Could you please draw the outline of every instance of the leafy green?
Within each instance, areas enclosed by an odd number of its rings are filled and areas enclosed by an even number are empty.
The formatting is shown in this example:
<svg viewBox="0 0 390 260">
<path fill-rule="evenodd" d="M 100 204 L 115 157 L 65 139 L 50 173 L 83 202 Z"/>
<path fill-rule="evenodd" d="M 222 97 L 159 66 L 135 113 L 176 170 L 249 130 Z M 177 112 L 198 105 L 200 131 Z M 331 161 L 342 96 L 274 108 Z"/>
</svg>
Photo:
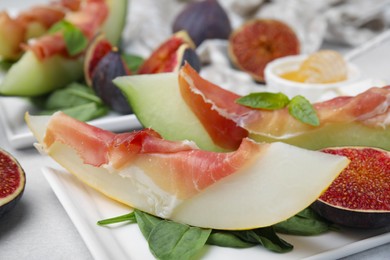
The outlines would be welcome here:
<svg viewBox="0 0 390 260">
<path fill-rule="evenodd" d="M 274 226 L 276 232 L 287 234 L 296 235 L 307 236 L 318 235 L 329 231 L 334 229 L 333 224 L 326 220 L 321 217 L 317 214 L 310 208 L 306 208 L 306 209 L 302 211 L 294 216 L 286 220 L 275 225 Z"/>
<path fill-rule="evenodd" d="M 137 222 L 136 220 L 135 213 L 133 210 L 133 212 L 123 215 L 112 218 L 101 220 L 97 222 L 97 224 L 102 226 L 112 224 L 128 221 L 132 223 L 136 223 Z"/>
<path fill-rule="evenodd" d="M 294 246 L 280 238 L 276 233 L 282 233 L 286 234 L 308 236 L 321 234 L 336 229 L 332 223 L 322 218 L 310 208 L 306 208 L 294 216 L 273 226 L 248 230 L 232 231 L 204 229 L 174 222 L 156 217 L 138 210 L 135 210 L 131 213 L 114 218 L 99 221 L 98 225 L 106 225 L 126 221 L 133 223 L 137 223 L 143 235 L 148 241 L 150 249 L 155 256 L 159 259 L 188 259 L 199 253 L 205 244 L 235 248 L 247 248 L 260 245 L 274 252 L 281 253 L 290 252 Z"/>
<path fill-rule="evenodd" d="M 282 93 L 259 92 L 255 93 L 252 93 L 246 96 L 244 96 L 236 100 L 237 103 L 240 104 L 254 108 L 264 109 L 271 110 L 280 109 L 286 107 L 289 103 L 290 101 L 288 97 Z"/>
<path fill-rule="evenodd" d="M 61 20 L 53 25 L 49 30 L 49 33 L 54 33 L 60 31 L 63 33 L 63 37 L 65 42 L 68 53 L 72 56 L 76 55 L 80 53 L 86 48 L 88 44 L 88 40 L 81 30 L 71 23 L 65 20 Z"/>
<path fill-rule="evenodd" d="M 278 237 L 273 227 L 265 227 L 251 230 L 237 231 L 233 231 L 236 236 L 247 242 L 252 243 L 256 243 L 262 245 L 266 248 L 274 252 L 283 253 L 291 251 L 294 247 L 292 245 L 282 239 Z"/>
<path fill-rule="evenodd" d="M 134 210 L 135 214 L 138 225 L 141 231 L 145 238 L 149 237 L 150 234 L 153 229 L 161 220 L 160 218 L 156 217 L 138 210 Z"/>
<path fill-rule="evenodd" d="M 259 109 L 263 109 L 272 110 L 281 109 L 287 107 L 290 114 L 295 118 L 303 123 L 308 124 L 313 126 L 317 126 L 320 124 L 319 119 L 316 112 L 314 108 L 308 100 L 304 97 L 300 95 L 294 97 L 290 100 L 287 96 L 282 93 L 256 92 L 258 93 L 252 93 L 237 99 L 236 103 L 252 108 Z"/>
<path fill-rule="evenodd" d="M 106 115 L 109 111 L 108 107 L 104 104 L 100 98 L 96 96 L 92 89 L 80 83 L 72 83 L 64 88 L 56 90 L 45 96 L 35 97 L 30 99 L 35 106 L 40 109 L 39 114 L 48 115 L 60 110 L 69 115 L 81 121 L 86 121 Z"/>
<path fill-rule="evenodd" d="M 293 97 L 288 105 L 289 113 L 294 117 L 302 122 L 313 126 L 317 126 L 320 124 L 319 119 L 313 107 L 307 99 L 300 95 Z"/>
<path fill-rule="evenodd" d="M 4 71 L 8 71 L 15 62 L 16 61 L 13 61 L 1 59 L 0 62 L 0 70 Z"/>
<path fill-rule="evenodd" d="M 213 230 L 209 237 L 206 244 L 219 246 L 223 247 L 240 248 L 247 248 L 252 247 L 256 245 L 256 243 L 248 242 L 241 239 L 233 233 L 230 231 L 217 230 Z"/>
<path fill-rule="evenodd" d="M 163 259 L 172 260 L 176 259 L 181 260 L 190 259 L 200 251 L 206 243 L 211 231 L 210 229 L 204 229 L 174 222 L 166 220 L 162 220 L 152 229 L 148 237 L 149 246 L 152 253 L 159 259 Z"/>
<path fill-rule="evenodd" d="M 122 56 L 123 59 L 130 71 L 135 74 L 137 73 L 144 60 L 145 59 L 139 56 L 127 53 L 123 53 Z"/>
</svg>

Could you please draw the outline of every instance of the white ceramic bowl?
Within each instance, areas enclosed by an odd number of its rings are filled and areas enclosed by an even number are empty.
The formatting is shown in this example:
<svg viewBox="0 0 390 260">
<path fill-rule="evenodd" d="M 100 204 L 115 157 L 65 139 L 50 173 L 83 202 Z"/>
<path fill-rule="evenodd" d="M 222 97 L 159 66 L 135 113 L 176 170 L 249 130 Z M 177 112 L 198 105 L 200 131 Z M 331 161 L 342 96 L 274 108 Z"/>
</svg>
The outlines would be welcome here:
<svg viewBox="0 0 390 260">
<path fill-rule="evenodd" d="M 354 64 L 347 62 L 348 76 L 347 80 L 334 83 L 324 84 L 304 83 L 296 82 L 279 77 L 282 74 L 299 69 L 300 64 L 306 59 L 307 55 L 295 55 L 276 59 L 268 64 L 265 69 L 265 77 L 266 85 L 270 92 L 282 92 L 291 98 L 297 95 L 301 95 L 313 102 L 319 101 L 331 97 L 337 96 L 341 93 L 340 89 L 349 85 L 357 81 L 360 77 L 360 71 Z"/>
</svg>

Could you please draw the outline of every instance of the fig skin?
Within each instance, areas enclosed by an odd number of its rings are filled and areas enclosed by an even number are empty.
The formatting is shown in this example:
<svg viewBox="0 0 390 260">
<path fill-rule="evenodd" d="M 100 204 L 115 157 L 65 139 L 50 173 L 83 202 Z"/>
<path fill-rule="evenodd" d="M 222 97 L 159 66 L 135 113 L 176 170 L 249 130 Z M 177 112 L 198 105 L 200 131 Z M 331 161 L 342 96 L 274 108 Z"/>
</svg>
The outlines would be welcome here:
<svg viewBox="0 0 390 260">
<path fill-rule="evenodd" d="M 111 43 L 108 40 L 103 33 L 98 33 L 92 40 L 89 44 L 86 50 L 83 68 L 84 72 L 84 78 L 87 85 L 91 87 L 92 85 L 92 75 L 97 65 L 103 57 L 111 51 L 113 47 Z"/>
<path fill-rule="evenodd" d="M 132 113 L 132 109 L 128 103 L 126 98 L 120 90 L 112 81 L 115 78 L 120 76 L 131 75 L 121 56 L 117 48 L 113 48 L 113 50 L 106 54 L 100 61 L 97 65 L 93 72 L 92 77 L 92 86 L 97 96 L 99 96 L 105 104 L 111 108 L 112 110 L 122 114 L 128 114 Z"/>
<path fill-rule="evenodd" d="M 255 81 L 263 83 L 264 81 L 264 71 L 267 64 L 275 59 L 291 55 L 296 55 L 300 53 L 300 42 L 295 32 L 284 22 L 274 19 L 260 19 L 262 18 L 248 21 L 232 32 L 229 38 L 228 51 L 228 55 L 234 66 L 250 75 Z"/>
<path fill-rule="evenodd" d="M 174 34 L 165 41 L 159 45 L 143 63 L 138 70 L 138 74 L 151 74 L 167 72 L 174 72 L 179 70 L 180 68 L 186 61 L 196 68 L 197 71 L 200 71 L 201 65 L 200 59 L 195 51 L 195 45 L 190 37 L 187 32 L 182 30 Z"/>
<path fill-rule="evenodd" d="M 199 57 L 194 49 L 189 47 L 184 48 L 182 55 L 181 55 L 182 57 L 180 65 L 180 67 L 184 65 L 187 61 L 191 66 L 191 67 L 195 69 L 198 72 L 200 72 L 201 68 L 201 62 L 199 58 Z"/>
<path fill-rule="evenodd" d="M 4 194 L 5 197 L 0 197 L 0 218 L 12 210 L 18 203 L 22 197 L 24 192 L 26 182 L 26 178 L 25 173 L 23 169 L 19 163 L 12 155 L 5 151 L 0 148 L 0 180 L 3 184 L 5 183 L 12 182 L 12 184 L 15 184 L 12 179 L 17 179 L 16 176 L 10 176 L 9 172 L 7 173 L 8 170 L 15 171 L 11 174 L 19 175 L 19 179 L 18 186 L 13 188 L 12 194 Z M 7 191 L 0 190 L 0 195 L 1 195 Z M 9 178 L 13 178 L 10 180 Z"/>
<path fill-rule="evenodd" d="M 339 208 L 333 205 L 326 203 L 319 199 L 311 205 L 312 209 L 316 212 L 321 216 L 334 223 L 340 225 L 347 227 L 366 229 L 373 229 L 385 227 L 390 225 L 390 211 L 372 211 L 354 210 L 342 208 Z"/>
<path fill-rule="evenodd" d="M 311 207 L 320 215 L 336 224 L 348 227 L 368 229 L 384 227 L 390 225 L 390 151 L 369 147 L 342 147 L 338 148 L 328 148 L 321 150 L 324 152 L 348 157 L 351 161 L 349 165 L 333 182 L 329 187 Z"/>
<path fill-rule="evenodd" d="M 204 0 L 202 1 L 188 3 L 181 12 L 179 12 L 174 21 L 172 27 L 173 33 L 182 30 L 186 30 L 194 42 L 197 47 L 206 39 L 228 39 L 232 31 L 230 20 L 227 14 L 217 0 Z"/>
</svg>

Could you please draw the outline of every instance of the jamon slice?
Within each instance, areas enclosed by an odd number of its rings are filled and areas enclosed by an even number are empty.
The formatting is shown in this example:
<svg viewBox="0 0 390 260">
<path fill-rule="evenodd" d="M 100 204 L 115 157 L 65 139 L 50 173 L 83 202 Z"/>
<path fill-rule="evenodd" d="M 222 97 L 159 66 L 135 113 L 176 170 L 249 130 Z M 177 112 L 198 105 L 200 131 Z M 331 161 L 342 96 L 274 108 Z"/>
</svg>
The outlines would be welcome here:
<svg viewBox="0 0 390 260">
<path fill-rule="evenodd" d="M 358 145 L 379 147 L 390 151 L 390 86 L 381 88 L 374 87 L 354 97 L 338 97 L 327 101 L 313 104 L 320 119 L 320 126 L 316 127 L 302 123 L 291 116 L 287 109 L 273 110 L 274 111 L 252 109 L 236 104 L 235 100 L 240 97 L 200 77 L 200 75 L 187 64 L 180 70 L 179 79 L 180 89 L 191 89 L 187 91 L 190 95 L 184 96 L 186 102 L 192 106 L 193 111 L 201 110 L 208 106 L 218 112 L 220 116 L 234 121 L 237 125 L 247 130 L 251 138 L 258 141 L 274 142 L 279 141 L 310 149 L 318 149 L 333 146 L 349 146 Z M 200 100 L 194 107 L 194 99 Z"/>
<path fill-rule="evenodd" d="M 59 112 L 51 116 L 26 116 L 26 122 L 39 142 L 38 147 L 85 183 L 114 199 L 136 208 L 155 215 L 196 226 L 220 229 L 246 229 L 271 225 L 286 219 L 304 209 L 317 199 L 320 195 L 350 162 L 345 157 L 301 149 L 283 143 L 261 144 L 245 138 L 235 152 L 219 153 L 200 150 L 190 141 L 167 141 L 161 138 L 159 134 L 151 129 L 146 129 L 129 133 L 115 134 L 92 126 L 69 117 Z"/>
</svg>

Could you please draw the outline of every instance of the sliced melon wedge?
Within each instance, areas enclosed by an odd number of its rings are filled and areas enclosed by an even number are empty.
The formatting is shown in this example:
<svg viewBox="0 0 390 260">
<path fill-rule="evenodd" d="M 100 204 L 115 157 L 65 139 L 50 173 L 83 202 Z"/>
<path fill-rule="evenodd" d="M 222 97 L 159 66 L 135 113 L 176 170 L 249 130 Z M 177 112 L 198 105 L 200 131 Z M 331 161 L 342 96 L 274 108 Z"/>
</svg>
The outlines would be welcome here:
<svg viewBox="0 0 390 260">
<path fill-rule="evenodd" d="M 184 140 L 189 139 L 195 142 L 201 149 L 213 151 L 223 151 L 225 150 L 214 142 L 198 118 L 187 105 L 181 96 L 178 83 L 178 75 L 175 71 L 170 73 L 164 73 L 118 77 L 113 82 L 120 88 L 127 98 L 135 114 L 142 125 L 147 128 L 152 128 L 161 134 L 165 140 Z"/>
<path fill-rule="evenodd" d="M 282 143 L 261 144 L 245 138 L 236 152 L 221 153 L 199 150 L 192 142 L 184 141 L 173 142 L 162 139 L 157 132 L 148 129 L 127 133 L 115 134 L 78 121 L 59 112 L 51 116 L 30 116 L 26 113 L 26 122 L 39 142 L 38 147 L 83 182 L 111 198 L 133 207 L 154 215 L 195 226 L 219 229 L 233 230 L 248 229 L 273 225 L 294 215 L 314 202 L 348 164 L 349 160 L 344 157 L 306 150 Z"/>
<path fill-rule="evenodd" d="M 71 59 L 56 55 L 41 61 L 36 57 L 32 51 L 27 51 L 18 62 L 15 63 L 9 70 L 0 84 L 0 95 L 21 96 L 38 96 L 53 91 L 81 78 L 83 74 L 83 63 L 81 59 Z"/>
</svg>

